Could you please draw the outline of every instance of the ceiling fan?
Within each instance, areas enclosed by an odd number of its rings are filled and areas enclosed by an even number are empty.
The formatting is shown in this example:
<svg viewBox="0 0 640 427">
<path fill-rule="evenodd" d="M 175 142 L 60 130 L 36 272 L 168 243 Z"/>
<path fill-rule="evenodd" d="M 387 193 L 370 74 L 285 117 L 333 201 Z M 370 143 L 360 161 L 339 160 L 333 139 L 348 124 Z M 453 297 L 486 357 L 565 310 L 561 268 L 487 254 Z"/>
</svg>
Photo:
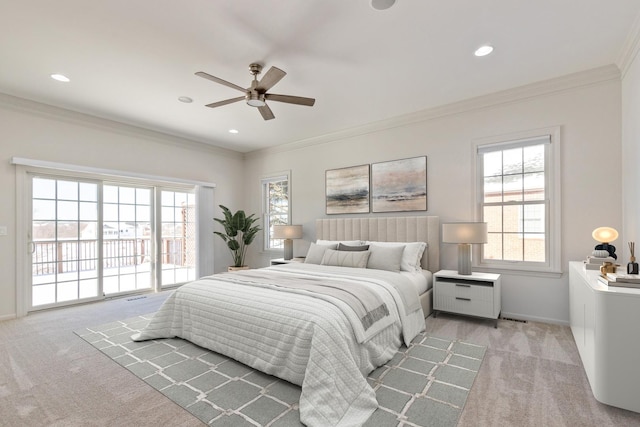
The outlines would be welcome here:
<svg viewBox="0 0 640 427">
<path fill-rule="evenodd" d="M 253 76 L 253 80 L 249 88 L 244 88 L 224 80 L 201 71 L 194 73 L 198 76 L 238 90 L 244 93 L 244 96 L 229 99 L 208 104 L 205 106 L 212 108 L 218 107 L 243 100 L 250 106 L 257 107 L 264 120 L 270 120 L 276 118 L 270 108 L 266 103 L 267 100 L 307 106 L 313 106 L 316 99 L 303 97 L 267 93 L 267 91 L 280 81 L 287 74 L 282 70 L 273 66 L 269 69 L 260 81 L 256 80 L 262 69 L 262 65 L 253 62 L 249 67 L 250 72 Z"/>
</svg>

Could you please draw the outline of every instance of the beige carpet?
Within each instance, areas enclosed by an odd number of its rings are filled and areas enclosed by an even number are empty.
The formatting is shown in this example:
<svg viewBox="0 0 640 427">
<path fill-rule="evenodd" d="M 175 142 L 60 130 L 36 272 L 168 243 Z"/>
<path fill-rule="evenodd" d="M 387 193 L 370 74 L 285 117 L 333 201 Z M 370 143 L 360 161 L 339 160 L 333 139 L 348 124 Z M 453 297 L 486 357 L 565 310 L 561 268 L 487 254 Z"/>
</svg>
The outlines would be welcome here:
<svg viewBox="0 0 640 427">
<path fill-rule="evenodd" d="M 0 426 L 202 426 L 202 422 L 128 371 L 115 364 L 75 334 L 75 330 L 156 311 L 166 296 L 161 294 L 133 300 L 122 299 L 38 313 L 16 320 L 0 322 Z M 460 426 L 640 426 L 640 415 L 598 403 L 592 395 L 569 328 L 547 324 L 500 321 L 497 329 L 489 322 L 443 314 L 436 319 L 427 319 L 427 332 L 433 335 L 451 337 L 488 346 L 485 357 L 460 419 Z"/>
</svg>

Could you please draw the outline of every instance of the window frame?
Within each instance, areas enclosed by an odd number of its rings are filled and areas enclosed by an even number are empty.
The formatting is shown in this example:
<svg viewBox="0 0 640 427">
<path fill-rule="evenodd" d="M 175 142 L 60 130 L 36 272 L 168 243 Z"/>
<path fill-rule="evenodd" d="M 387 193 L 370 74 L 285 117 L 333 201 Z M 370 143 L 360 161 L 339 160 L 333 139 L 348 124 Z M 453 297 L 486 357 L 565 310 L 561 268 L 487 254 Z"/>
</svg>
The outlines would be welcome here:
<svg viewBox="0 0 640 427">
<path fill-rule="evenodd" d="M 263 243 L 262 247 L 264 252 L 280 252 L 283 250 L 283 246 L 275 247 L 271 247 L 271 240 L 270 220 L 267 218 L 269 202 L 268 197 L 267 186 L 269 183 L 281 181 L 287 181 L 287 198 L 288 202 L 287 209 L 287 219 L 286 224 L 291 225 L 291 171 L 283 171 L 266 175 L 261 178 L 261 206 L 262 228 Z"/>
<path fill-rule="evenodd" d="M 501 270 L 505 272 L 514 272 L 538 275 L 551 274 L 556 276 L 562 273 L 561 264 L 561 186 L 560 155 L 561 137 L 560 126 L 544 128 L 476 139 L 472 143 L 474 191 L 474 206 L 476 206 L 475 217 L 477 221 L 483 221 L 484 193 L 483 152 L 494 148 L 498 151 L 525 146 L 532 140 L 548 137 L 549 141 L 545 148 L 545 197 L 544 201 L 545 209 L 545 248 L 546 258 L 545 262 L 518 261 L 484 259 L 484 245 L 474 245 L 474 267 L 492 271 Z M 503 202 L 503 207 L 510 204 Z"/>
</svg>

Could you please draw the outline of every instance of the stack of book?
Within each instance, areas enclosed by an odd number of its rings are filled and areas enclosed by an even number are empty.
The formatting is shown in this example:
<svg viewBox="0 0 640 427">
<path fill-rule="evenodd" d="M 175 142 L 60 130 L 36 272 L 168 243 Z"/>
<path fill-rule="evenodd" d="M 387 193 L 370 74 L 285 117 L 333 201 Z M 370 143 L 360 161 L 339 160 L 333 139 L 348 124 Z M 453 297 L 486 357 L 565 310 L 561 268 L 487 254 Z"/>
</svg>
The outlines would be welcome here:
<svg viewBox="0 0 640 427">
<path fill-rule="evenodd" d="M 608 286 L 623 287 L 640 288 L 640 274 L 634 274 L 612 273 L 606 273 L 608 274 L 599 276 L 600 281 Z"/>
<path fill-rule="evenodd" d="M 584 263 L 585 269 L 590 270 L 597 270 L 599 271 L 601 266 L 606 262 L 610 262 L 616 264 L 617 260 L 612 257 L 600 257 L 588 256 Z"/>
</svg>

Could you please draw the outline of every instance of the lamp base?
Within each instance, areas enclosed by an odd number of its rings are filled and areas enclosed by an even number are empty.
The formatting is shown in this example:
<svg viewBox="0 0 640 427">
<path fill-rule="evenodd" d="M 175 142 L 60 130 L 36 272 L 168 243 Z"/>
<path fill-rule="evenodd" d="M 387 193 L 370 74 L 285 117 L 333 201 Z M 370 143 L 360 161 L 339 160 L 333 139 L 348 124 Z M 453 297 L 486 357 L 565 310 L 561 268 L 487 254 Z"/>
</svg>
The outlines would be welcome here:
<svg viewBox="0 0 640 427">
<path fill-rule="evenodd" d="M 471 244 L 464 244 L 460 243 L 462 244 L 458 244 L 458 274 L 463 275 L 471 275 L 472 273 L 471 268 L 472 264 L 471 259 Z"/>
<path fill-rule="evenodd" d="M 291 260 L 293 257 L 293 240 L 291 239 L 284 239 L 284 260 Z"/>
</svg>

